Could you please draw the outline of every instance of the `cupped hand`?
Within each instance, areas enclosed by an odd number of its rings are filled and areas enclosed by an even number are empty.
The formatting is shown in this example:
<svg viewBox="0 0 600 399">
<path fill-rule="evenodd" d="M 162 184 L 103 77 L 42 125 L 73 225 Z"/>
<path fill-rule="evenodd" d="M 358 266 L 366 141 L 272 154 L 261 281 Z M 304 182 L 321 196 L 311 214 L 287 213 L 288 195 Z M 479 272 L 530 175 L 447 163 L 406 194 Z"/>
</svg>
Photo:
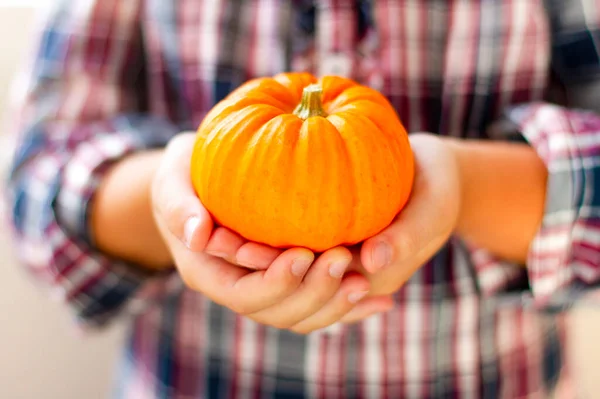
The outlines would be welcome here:
<svg viewBox="0 0 600 399">
<path fill-rule="evenodd" d="M 395 292 L 426 262 L 445 244 L 455 229 L 459 216 L 461 205 L 461 183 L 458 165 L 451 146 L 443 139 L 430 134 L 420 133 L 409 136 L 415 159 L 415 179 L 410 199 L 391 225 L 375 236 L 366 240 L 356 251 L 355 262 L 348 268 L 368 277 L 371 284 L 370 295 L 387 295 Z"/>
<path fill-rule="evenodd" d="M 293 248 L 284 251 L 253 242 L 249 242 L 225 228 L 215 226 L 207 210 L 202 206 L 193 189 L 190 177 L 190 162 L 194 141 L 194 133 L 182 133 L 171 140 L 166 149 L 160 166 L 153 183 L 151 196 L 155 221 L 170 251 L 179 274 L 188 287 L 203 294 L 212 300 L 260 323 L 300 333 L 307 333 L 336 323 L 357 321 L 374 313 L 388 310 L 393 304 L 389 296 L 366 296 L 370 289 L 369 281 L 362 274 L 346 270 L 352 259 L 350 250 L 340 247 L 331 249 L 316 258 L 312 252 L 303 248 Z"/>
</svg>

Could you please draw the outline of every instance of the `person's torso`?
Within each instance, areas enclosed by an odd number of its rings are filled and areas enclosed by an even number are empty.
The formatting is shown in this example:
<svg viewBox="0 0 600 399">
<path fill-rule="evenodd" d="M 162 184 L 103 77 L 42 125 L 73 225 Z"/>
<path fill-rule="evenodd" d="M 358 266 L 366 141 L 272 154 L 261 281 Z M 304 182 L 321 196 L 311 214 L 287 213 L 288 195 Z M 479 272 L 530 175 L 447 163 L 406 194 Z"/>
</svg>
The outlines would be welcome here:
<svg viewBox="0 0 600 399">
<path fill-rule="evenodd" d="M 381 91 L 391 102 L 409 132 L 426 131 L 446 135 L 486 138 L 486 128 L 510 104 L 539 100 L 546 94 L 550 57 L 548 21 L 541 0 L 465 0 L 461 1 L 421 0 L 334 1 L 222 0 L 147 0 L 142 29 L 146 46 L 149 108 L 152 113 L 166 116 L 193 131 L 211 107 L 236 87 L 250 78 L 291 70 L 347 76 Z M 358 324 L 302 336 L 256 324 L 184 288 L 175 275 L 156 304 L 135 320 L 122 376 L 121 396 L 130 397 L 201 397 L 224 398 L 252 397 L 395 398 L 460 397 L 511 398 L 541 391 L 543 384 L 554 377 L 560 366 L 555 331 L 536 315 L 517 308 L 496 308 L 481 300 L 482 290 L 488 294 L 523 284 L 524 271 L 499 267 L 474 272 L 467 251 L 453 239 L 395 295 L 396 308 Z M 543 352 L 549 350 L 546 360 L 555 368 L 545 367 Z"/>
<path fill-rule="evenodd" d="M 143 30 L 148 59 L 149 97 L 153 111 L 166 114 L 194 129 L 213 105 L 246 80 L 261 76 L 270 76 L 283 71 L 308 71 L 320 76 L 327 74 L 342 75 L 379 90 L 390 100 L 408 130 L 477 137 L 485 136 L 485 127 L 509 105 L 542 99 L 547 86 L 550 56 L 548 23 L 542 2 L 538 0 L 490 1 L 394 0 L 294 1 L 256 0 L 242 1 L 177 1 L 165 3 L 159 0 L 149 0 L 143 16 Z"/>
</svg>

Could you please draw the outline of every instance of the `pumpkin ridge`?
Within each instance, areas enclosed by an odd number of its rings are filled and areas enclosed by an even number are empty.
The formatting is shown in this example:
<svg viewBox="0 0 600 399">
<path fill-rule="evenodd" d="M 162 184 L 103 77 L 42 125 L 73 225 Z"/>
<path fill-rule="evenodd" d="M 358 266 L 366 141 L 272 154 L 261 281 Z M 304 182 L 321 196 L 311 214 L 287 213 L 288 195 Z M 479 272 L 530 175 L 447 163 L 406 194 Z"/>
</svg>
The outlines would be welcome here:
<svg viewBox="0 0 600 399">
<path fill-rule="evenodd" d="M 310 84 L 318 82 L 317 80 L 312 74 L 305 72 L 288 72 L 275 75 L 273 78 L 275 80 L 288 90 L 288 91 L 293 98 L 294 99 L 293 103 L 292 108 L 293 109 L 298 105 L 301 99 L 303 89 Z"/>
<path fill-rule="evenodd" d="M 273 209 L 263 206 L 265 197 L 270 198 L 274 193 L 265 195 L 263 191 L 276 189 L 272 186 L 263 187 L 262 183 L 257 186 L 256 181 L 261 181 L 260 170 L 271 160 L 275 162 L 282 157 L 272 151 L 279 148 L 281 153 L 288 146 L 282 146 L 277 137 L 280 132 L 290 129 L 290 122 L 298 124 L 297 119 L 288 114 L 280 114 L 266 121 L 243 140 L 238 140 L 238 146 L 231 157 L 237 157 L 238 169 L 231 174 L 230 191 L 221 195 L 222 201 L 218 213 L 225 212 L 225 218 L 217 218 L 223 226 L 233 229 L 233 225 L 237 226 L 236 232 L 246 239 L 256 241 L 256 231 L 262 231 L 262 235 L 272 237 L 264 243 L 271 245 L 281 244 L 273 240 L 273 232 L 263 231 L 265 222 L 273 218 Z M 285 198 L 281 193 L 285 190 L 285 185 L 279 184 L 279 198 Z M 236 221 L 231 219 L 226 216 L 232 214 L 243 215 Z M 231 206 L 224 206 L 227 201 L 232 201 Z M 277 209 L 278 212 L 285 212 L 285 209 Z M 277 170 L 272 173 L 277 174 Z"/>
<path fill-rule="evenodd" d="M 376 104 L 385 108 L 389 112 L 393 113 L 397 119 L 397 114 L 395 110 L 389 102 L 387 98 L 377 91 L 369 87 L 361 86 L 352 86 L 347 88 L 326 105 L 328 105 L 327 111 L 334 113 L 340 108 L 363 101 L 366 101 L 372 104 Z"/>
<path fill-rule="evenodd" d="M 277 103 L 279 108 L 284 112 L 288 113 L 293 109 L 295 102 L 294 95 L 286 87 L 276 80 L 271 78 L 263 78 L 264 83 L 262 86 L 258 86 L 247 92 L 241 97 L 236 97 L 236 101 L 243 101 L 243 98 L 250 96 L 265 97 L 270 99 L 273 103 Z M 278 87 L 279 91 L 274 93 L 272 90 L 265 90 L 265 86 L 270 86 Z M 286 93 L 288 98 L 283 100 L 276 97 L 281 93 Z"/>
<path fill-rule="evenodd" d="M 267 112 L 267 110 L 281 112 L 277 108 L 267 105 L 250 105 L 226 116 L 211 133 L 213 136 L 214 143 L 210 143 L 205 143 L 205 149 L 208 144 L 211 144 L 211 151 L 208 151 L 206 160 L 208 167 L 207 177 L 209 184 L 206 188 L 205 196 L 209 202 L 209 198 L 216 193 L 218 189 L 215 185 L 221 185 L 221 176 L 225 171 L 223 167 L 227 160 L 227 156 L 223 153 L 230 150 L 232 143 L 237 142 L 241 135 L 245 134 L 249 125 L 255 123 L 259 120 L 265 118 L 271 119 L 274 115 Z"/>
<path fill-rule="evenodd" d="M 375 219 L 379 220 L 379 226 L 373 226 L 367 235 L 372 236 L 389 224 L 393 219 L 399 210 L 400 193 L 398 189 L 401 179 L 394 161 L 394 153 L 390 152 L 388 146 L 382 145 L 388 140 L 384 140 L 379 136 L 366 136 L 364 132 L 377 131 L 376 125 L 368 118 L 362 115 L 356 115 L 341 113 L 332 118 L 332 123 L 337 120 L 346 125 L 343 129 L 337 128 L 344 132 L 346 139 L 352 134 L 360 144 L 354 151 L 349 151 L 354 161 L 352 165 L 360 165 L 363 175 L 357 178 L 357 198 L 362 200 L 356 207 L 357 213 L 353 219 L 359 221 L 363 219 L 371 220 Z M 386 215 L 382 214 L 382 210 L 377 208 L 376 204 L 383 201 L 391 201 L 394 214 Z M 389 175 L 395 176 L 394 186 L 387 185 L 384 191 L 379 181 L 390 181 Z M 386 198 L 377 197 L 382 192 L 389 193 Z M 389 174 L 389 164 L 393 164 L 393 172 Z M 353 230 L 352 242 L 357 239 Z M 383 161 L 388 161 L 386 167 L 382 166 Z"/>
<path fill-rule="evenodd" d="M 202 161 L 206 164 L 203 168 L 208 184 L 206 188 L 202 193 L 203 195 L 200 197 L 204 204 L 210 204 L 215 193 L 214 190 L 218 168 L 219 154 L 223 147 L 223 141 L 218 139 L 223 136 L 227 137 L 227 134 L 232 130 L 230 125 L 241 112 L 238 110 L 233 113 L 227 114 L 213 127 L 204 143 L 204 148 L 210 148 L 210 151 L 204 152 L 205 157 Z M 221 156 L 221 161 L 224 161 Z"/>
<path fill-rule="evenodd" d="M 353 245 L 351 237 L 355 235 L 354 230 L 356 230 L 355 220 L 356 211 L 358 207 L 359 190 L 356 183 L 357 169 L 353 163 L 347 140 L 345 136 L 336 125 L 326 118 L 326 123 L 330 125 L 337 135 L 337 139 L 340 144 L 342 153 L 336 162 L 337 169 L 347 171 L 347 179 L 340 183 L 347 187 L 346 192 L 338 194 L 345 200 L 350 199 L 350 204 L 346 206 L 344 213 L 348 216 L 339 220 L 340 225 L 338 229 L 341 233 L 339 237 L 336 237 L 336 241 L 343 245 Z M 344 201 L 336 201 L 337 203 L 344 204 Z M 333 175 L 339 175 L 339 172 Z"/>
<path fill-rule="evenodd" d="M 205 136 L 204 142 L 204 146 L 210 146 L 214 140 L 218 138 L 224 128 L 228 125 L 234 122 L 237 117 L 242 113 L 247 112 L 247 107 L 272 107 L 269 105 L 251 104 L 244 107 L 231 111 L 230 113 L 226 113 L 222 116 L 218 115 L 213 119 L 214 123 L 206 125 L 206 126 L 198 131 L 198 134 L 201 135 L 205 134 L 206 130 L 210 130 Z"/>
<path fill-rule="evenodd" d="M 406 162 L 411 162 L 405 158 L 408 156 L 401 149 L 405 147 L 411 147 L 407 140 L 404 144 L 399 141 L 406 138 L 406 131 L 399 121 L 386 121 L 385 123 L 376 115 L 371 114 L 371 111 L 380 107 L 384 113 L 386 109 L 377 103 L 371 103 L 366 100 L 360 100 L 359 102 L 347 104 L 340 109 L 337 113 L 344 115 L 351 115 L 354 117 L 363 117 L 373 123 L 380 132 L 386 136 L 389 144 L 386 148 L 392 152 L 392 156 L 396 159 L 401 159 L 407 168 Z M 405 171 L 401 170 L 396 170 L 397 176 L 402 176 Z M 397 163 L 393 163 L 396 169 L 400 167 Z M 367 115 L 365 115 L 365 109 L 369 110 Z M 364 102 L 368 102 L 368 105 L 363 105 Z"/>
<path fill-rule="evenodd" d="M 385 114 L 387 107 L 383 107 L 380 103 L 375 106 L 373 104 L 368 108 L 363 107 L 362 109 L 368 109 L 369 115 L 365 115 L 364 111 L 359 113 L 359 109 L 354 109 L 350 112 L 364 116 L 372 122 L 385 134 L 387 134 L 396 159 L 400 159 L 402 163 L 393 163 L 399 170 L 397 175 L 404 179 L 406 184 L 402 185 L 403 189 L 401 193 L 401 209 L 405 205 L 409 198 L 412 187 L 414 176 L 414 159 L 410 144 L 409 137 L 404 127 L 397 118 L 383 122 L 381 115 Z M 371 110 L 375 110 L 379 107 L 381 110 L 381 114 L 371 114 Z M 355 106 L 362 105 L 358 101 Z"/>
<path fill-rule="evenodd" d="M 289 177 L 287 181 L 285 193 L 282 201 L 287 204 L 286 225 L 286 236 L 290 233 L 302 232 L 307 227 L 298 219 L 305 219 L 307 214 L 310 215 L 310 200 L 303 205 L 302 190 L 302 183 L 314 177 L 312 170 L 314 163 L 311 162 L 313 153 L 318 153 L 318 148 L 316 142 L 320 138 L 316 135 L 313 135 L 309 126 L 316 122 L 313 120 L 303 120 L 295 115 L 291 115 L 300 122 L 299 129 L 293 133 L 296 137 L 295 144 L 290 150 L 289 156 L 288 171 Z M 305 246 L 310 243 L 301 241 L 295 244 Z M 317 182 L 314 187 L 320 187 Z M 292 243 L 284 243 L 284 245 L 289 245 Z M 314 236 L 307 239 L 312 240 Z M 320 234 L 315 231 L 314 234 Z"/>
<path fill-rule="evenodd" d="M 279 155 L 273 154 L 273 148 L 279 148 L 283 151 L 284 146 L 280 146 L 276 137 L 282 128 L 282 124 L 286 122 L 284 119 L 289 119 L 288 114 L 284 114 L 275 117 L 266 122 L 257 130 L 246 144 L 248 149 L 241 159 L 244 169 L 237 174 L 243 178 L 239 192 L 243 196 L 247 191 L 247 186 L 253 184 L 253 179 L 249 178 L 248 170 L 258 164 L 262 167 L 265 159 L 274 160 L 279 159 Z M 272 212 L 272 209 L 265 209 L 255 203 L 260 197 L 251 194 L 251 198 L 246 199 L 246 204 L 251 211 L 254 212 L 253 218 L 257 221 L 248 223 L 250 226 L 249 231 L 254 223 L 270 218 L 267 212 Z M 285 185 L 279 189 L 285 190 Z M 279 126 L 272 126 L 275 122 Z M 260 142 L 268 144 L 259 145 Z"/>
<path fill-rule="evenodd" d="M 323 104 L 327 104 L 333 101 L 338 97 L 344 92 L 349 89 L 353 87 L 362 87 L 355 81 L 351 79 L 343 77 L 338 76 L 326 75 L 319 79 L 318 83 L 323 89 L 324 94 L 323 99 Z"/>
<path fill-rule="evenodd" d="M 263 178 L 258 186 L 262 188 L 263 192 L 257 193 L 247 189 L 248 185 L 256 185 L 256 180 L 262 177 L 246 171 L 256 165 L 264 169 L 265 159 L 270 160 L 276 164 L 285 156 L 285 152 L 293 153 L 297 142 L 300 123 L 298 119 L 288 114 L 279 115 L 268 121 L 258 130 L 247 144 L 248 149 L 241 162 L 245 168 L 237 174 L 244 178 L 239 189 L 242 199 L 249 193 L 244 212 L 246 216 L 245 221 L 240 229 L 243 237 L 254 241 L 255 237 L 247 231 L 263 230 L 264 222 L 273 218 L 273 212 L 280 213 L 284 216 L 288 215 L 289 209 L 287 205 L 291 203 L 291 195 L 294 188 L 293 181 L 289 179 L 284 181 L 291 184 L 280 184 L 275 187 L 271 186 L 261 187 L 265 182 Z M 279 247 L 285 246 L 289 244 L 278 237 L 281 236 L 288 237 L 287 231 L 263 231 L 263 237 L 270 237 L 264 240 L 268 245 Z M 268 199 L 277 198 L 276 203 L 285 204 L 280 208 L 267 208 L 258 201 L 264 201 L 266 196 Z M 283 230 L 291 227 L 299 229 L 293 218 L 287 218 L 286 222 L 278 227 Z M 282 145 L 281 134 L 295 137 L 293 142 Z M 273 170 L 268 179 L 273 179 L 283 173 L 278 170 Z M 294 161 L 288 167 L 287 176 L 294 176 L 294 171 L 289 172 L 289 168 L 293 167 Z M 269 194 L 265 195 L 264 190 L 271 190 Z M 293 128 L 293 124 L 297 124 L 299 128 Z M 258 143 L 267 143 L 262 145 L 255 145 Z M 295 133 L 289 133 L 290 129 Z"/>
<path fill-rule="evenodd" d="M 236 197 L 243 195 L 245 186 L 248 181 L 248 169 L 254 165 L 253 161 L 244 162 L 244 160 L 248 154 L 256 155 L 257 146 L 252 146 L 251 143 L 256 136 L 261 134 L 264 127 L 274 119 L 270 118 L 263 122 L 259 128 L 252 129 L 252 132 L 248 132 L 247 136 L 242 139 L 239 133 L 232 145 L 228 146 L 229 152 L 225 157 L 236 157 L 241 153 L 241 162 L 237 163 L 242 167 L 229 176 L 233 176 L 229 182 L 230 186 L 229 196 L 224 198 L 228 200 L 223 202 L 228 203 L 227 209 L 233 210 L 236 206 Z M 241 132 L 246 133 L 245 125 L 236 126 Z M 246 201 L 238 201 L 236 212 L 237 210 L 238 212 L 242 202 L 246 202 L 247 204 L 248 198 Z M 239 151 L 234 150 L 239 146 Z"/>
<path fill-rule="evenodd" d="M 289 94 L 290 100 L 289 102 L 284 102 L 285 108 L 284 112 L 288 113 L 292 112 L 295 106 L 296 102 L 295 93 L 291 92 L 288 87 L 287 87 L 277 80 L 275 79 L 271 79 L 273 84 L 278 86 L 282 88 L 281 89 Z M 272 96 L 272 92 L 268 94 Z"/>
<path fill-rule="evenodd" d="M 269 119 L 259 129 L 255 130 L 244 144 L 245 150 L 242 155 L 238 164 L 241 167 L 233 174 L 235 178 L 232 182 L 232 188 L 236 190 L 239 196 L 238 209 L 235 210 L 241 215 L 244 215 L 245 222 L 240 230 L 240 234 L 247 239 L 251 240 L 254 238 L 246 232 L 247 226 L 253 224 L 252 219 L 259 219 L 263 217 L 268 210 L 261 212 L 261 208 L 256 206 L 255 201 L 258 199 L 251 194 L 247 197 L 248 184 L 253 180 L 250 171 L 259 162 L 261 149 L 264 148 L 255 144 L 257 140 L 268 142 L 272 141 L 266 137 L 270 134 L 265 127 L 270 124 L 273 119 Z M 242 205 L 247 209 L 240 209 Z M 232 195 L 232 199 L 236 197 Z"/>
<path fill-rule="evenodd" d="M 345 167 L 349 172 L 348 184 L 351 186 L 349 190 L 351 202 L 349 209 L 351 213 L 348 217 L 344 230 L 346 233 L 344 244 L 349 245 L 355 244 L 352 239 L 355 235 L 357 216 L 359 207 L 358 200 L 360 197 L 360 190 L 357 183 L 358 179 L 358 170 L 355 165 L 353 153 L 350 148 L 349 138 L 342 132 L 342 126 L 333 122 L 336 120 L 341 123 L 345 123 L 337 114 L 333 114 L 328 116 L 327 120 L 336 130 L 340 136 L 340 139 L 343 144 L 344 152 L 344 157 L 346 161 Z"/>
<path fill-rule="evenodd" d="M 295 165 L 307 165 L 310 163 L 314 164 L 312 153 L 323 154 L 327 148 L 326 135 L 322 134 L 326 127 L 322 129 L 320 125 L 327 121 L 321 117 L 315 117 L 304 120 L 302 132 L 306 137 L 305 139 L 307 150 L 303 155 L 307 158 L 295 163 Z M 327 173 L 328 169 L 325 164 L 325 168 L 317 173 L 305 172 L 308 179 L 311 179 L 312 184 L 320 189 L 319 196 L 323 197 L 321 206 L 325 209 L 328 209 L 330 200 L 332 199 L 322 193 L 329 191 L 325 189 L 331 182 Z M 320 234 L 323 232 L 318 230 L 313 234 Z M 332 220 L 328 220 L 328 223 L 336 223 Z"/>
<path fill-rule="evenodd" d="M 237 100 L 227 99 L 222 100 L 213 107 L 205 117 L 198 128 L 198 132 L 213 131 L 217 128 L 217 124 L 221 122 L 226 117 L 227 117 L 233 113 L 239 111 L 248 106 L 255 105 L 264 105 L 263 99 L 259 96 L 246 96 Z M 269 105 L 276 106 L 272 104 L 266 104 Z"/>
<path fill-rule="evenodd" d="M 324 250 L 339 243 L 345 238 L 346 232 L 340 224 L 341 220 L 346 220 L 345 191 L 338 189 L 341 183 L 347 181 L 347 171 L 340 162 L 339 151 L 333 151 L 333 146 L 337 142 L 339 146 L 343 146 L 342 140 L 335 126 L 325 118 L 319 117 L 314 117 L 303 121 L 300 129 L 298 144 L 293 153 L 293 158 L 290 163 L 294 169 L 293 176 L 300 182 L 299 186 L 292 184 L 293 188 L 290 204 L 294 219 L 292 225 L 296 228 L 296 232 L 303 235 L 305 239 L 296 243 L 316 250 Z M 318 214 L 327 217 L 327 224 L 323 225 L 323 219 L 318 218 Z M 307 191 L 304 187 L 307 181 L 312 188 Z M 318 202 L 315 198 L 322 198 Z"/>
<path fill-rule="evenodd" d="M 271 77 L 263 77 L 250 80 L 233 90 L 230 94 L 225 97 L 224 101 L 238 102 L 251 93 L 257 93 L 268 96 L 280 102 L 278 96 L 281 95 L 288 97 L 287 101 L 283 102 L 287 104 L 293 104 L 295 99 L 293 95 L 287 89 L 287 88 L 275 79 Z M 278 88 L 279 91 L 275 93 L 271 88 Z M 272 95 L 277 93 L 277 96 Z"/>
<path fill-rule="evenodd" d="M 196 187 L 198 195 L 202 203 L 206 206 L 210 203 L 211 198 L 210 193 L 210 183 L 213 182 L 212 178 L 213 164 L 215 153 L 217 148 L 213 148 L 213 144 L 222 131 L 227 128 L 227 122 L 233 114 L 217 114 L 214 119 L 217 120 L 212 124 L 207 124 L 205 128 L 201 127 L 197 135 L 204 135 L 209 125 L 211 128 L 205 136 L 198 151 L 198 156 L 194 160 L 193 168 L 199 168 L 199 176 L 198 181 L 205 182 L 206 187 Z"/>
<path fill-rule="evenodd" d="M 277 132 L 287 138 L 291 138 L 292 142 L 288 146 L 281 146 L 288 149 L 287 172 L 288 177 L 284 185 L 285 189 L 282 193 L 282 203 L 286 204 L 284 212 L 286 216 L 285 237 L 288 237 L 296 232 L 301 231 L 305 228 L 303 223 L 300 219 L 297 214 L 291 214 L 291 212 L 297 204 L 297 196 L 300 189 L 298 182 L 306 178 L 303 174 L 307 174 L 305 166 L 310 160 L 311 152 L 310 143 L 305 141 L 306 139 L 302 137 L 302 132 L 306 121 L 303 121 L 294 115 L 290 115 L 290 120 L 297 124 L 297 128 L 295 128 L 291 131 L 283 130 Z M 280 240 L 279 244 L 288 247 L 293 246 L 294 243 L 284 240 Z M 308 151 L 302 153 L 303 144 Z M 298 158 L 303 157 L 303 159 Z"/>
</svg>

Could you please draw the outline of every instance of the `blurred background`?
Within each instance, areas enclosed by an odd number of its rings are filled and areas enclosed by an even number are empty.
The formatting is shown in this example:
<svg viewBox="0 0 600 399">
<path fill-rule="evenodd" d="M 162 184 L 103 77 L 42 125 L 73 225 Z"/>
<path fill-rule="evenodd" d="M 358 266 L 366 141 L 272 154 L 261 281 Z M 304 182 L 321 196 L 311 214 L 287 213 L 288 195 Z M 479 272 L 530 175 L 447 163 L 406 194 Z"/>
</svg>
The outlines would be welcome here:
<svg viewBox="0 0 600 399">
<path fill-rule="evenodd" d="M 49 299 L 27 279 L 14 259 L 5 223 L 0 225 L 0 324 L 0 398 L 15 399 L 43 398 L 48 399 L 106 398 L 110 396 L 111 381 L 115 372 L 115 366 L 125 326 L 117 326 L 96 335 L 78 336 L 71 327 L 71 322 L 63 307 Z M 12 80 L 30 46 L 30 40 L 37 10 L 47 0 L 0 0 L 0 106 L 3 129 L 0 134 L 0 171 L 4 177 L 10 156 L 11 147 L 7 140 L 6 123 L 6 106 Z M 574 359 L 575 369 L 571 371 L 576 376 L 582 398 L 600 399 L 600 309 L 580 308 L 570 313 L 569 354 Z"/>
<path fill-rule="evenodd" d="M 14 259 L 6 226 L 3 220 L 0 230 L 0 399 L 92 399 L 109 397 L 111 383 L 122 337 L 122 325 L 100 334 L 82 337 L 76 335 L 70 320 L 63 307 L 53 302 L 25 276 Z M 11 147 L 7 141 L 6 126 L 6 106 L 13 77 L 30 48 L 30 39 L 38 8 L 44 5 L 45 0 L 0 0 L 0 115 L 2 119 L 2 132 L 0 136 L 0 165 L 3 179 L 10 156 Z"/>
</svg>

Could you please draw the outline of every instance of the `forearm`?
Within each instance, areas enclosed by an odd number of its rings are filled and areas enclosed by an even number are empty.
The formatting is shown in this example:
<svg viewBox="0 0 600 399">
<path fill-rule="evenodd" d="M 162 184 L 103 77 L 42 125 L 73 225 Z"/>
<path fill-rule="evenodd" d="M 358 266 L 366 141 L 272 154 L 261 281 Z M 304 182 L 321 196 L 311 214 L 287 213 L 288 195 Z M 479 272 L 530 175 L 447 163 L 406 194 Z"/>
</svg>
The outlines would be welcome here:
<svg viewBox="0 0 600 399">
<path fill-rule="evenodd" d="M 545 165 L 532 148 L 525 144 L 490 142 L 447 139 L 454 151 L 459 165 L 462 184 L 462 204 L 457 226 L 456 233 L 468 242 L 486 249 L 500 258 L 521 263 L 525 263 L 530 244 L 539 228 L 544 212 L 547 172 Z"/>
<path fill-rule="evenodd" d="M 143 152 L 129 156 L 117 163 L 105 175 L 104 179 L 94 197 L 91 209 L 91 227 L 96 247 L 103 252 L 113 257 L 131 262 L 150 269 L 164 269 L 171 266 L 171 259 L 170 254 L 162 239 L 153 217 L 150 196 L 151 183 L 159 164 L 163 150 Z"/>
</svg>

